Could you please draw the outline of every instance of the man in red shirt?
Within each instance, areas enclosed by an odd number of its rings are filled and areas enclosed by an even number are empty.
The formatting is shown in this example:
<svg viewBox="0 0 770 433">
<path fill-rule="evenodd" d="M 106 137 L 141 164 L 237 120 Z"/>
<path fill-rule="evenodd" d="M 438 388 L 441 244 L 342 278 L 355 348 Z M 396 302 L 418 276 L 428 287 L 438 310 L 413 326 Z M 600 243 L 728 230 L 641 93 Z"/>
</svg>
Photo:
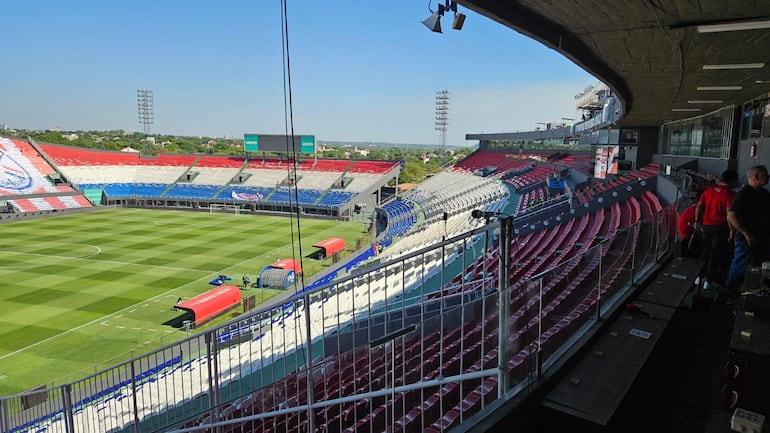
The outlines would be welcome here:
<svg viewBox="0 0 770 433">
<path fill-rule="evenodd" d="M 704 190 L 697 205 L 695 213 L 695 228 L 701 231 L 703 239 L 703 248 L 702 257 L 706 262 L 706 281 L 703 288 L 713 287 L 723 284 L 729 256 L 729 227 L 727 221 L 727 214 L 735 192 L 731 189 L 738 185 L 738 174 L 735 170 L 729 169 L 722 173 L 720 182 Z"/>
<path fill-rule="evenodd" d="M 691 245 L 690 239 L 694 232 L 695 214 L 696 204 L 695 204 L 685 209 L 678 218 L 677 225 L 677 229 L 679 236 L 679 253 L 681 257 L 700 257 L 700 245 L 692 245 L 692 251 L 690 247 Z"/>
</svg>

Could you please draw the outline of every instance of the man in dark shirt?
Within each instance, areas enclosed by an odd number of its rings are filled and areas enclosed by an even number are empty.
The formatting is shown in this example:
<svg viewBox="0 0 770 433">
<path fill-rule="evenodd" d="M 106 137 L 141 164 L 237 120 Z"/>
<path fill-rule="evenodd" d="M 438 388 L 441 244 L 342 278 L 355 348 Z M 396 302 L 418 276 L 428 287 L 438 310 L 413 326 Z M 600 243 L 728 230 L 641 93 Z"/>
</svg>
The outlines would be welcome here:
<svg viewBox="0 0 770 433">
<path fill-rule="evenodd" d="M 738 290 L 742 284 L 746 268 L 751 264 L 756 265 L 770 258 L 770 192 L 763 188 L 768 182 L 768 171 L 766 167 L 760 165 L 751 167 L 747 173 L 748 180 L 747 185 L 737 192 L 729 208 L 727 217 L 735 244 L 734 256 L 729 271 L 727 288 L 731 290 Z"/>
</svg>

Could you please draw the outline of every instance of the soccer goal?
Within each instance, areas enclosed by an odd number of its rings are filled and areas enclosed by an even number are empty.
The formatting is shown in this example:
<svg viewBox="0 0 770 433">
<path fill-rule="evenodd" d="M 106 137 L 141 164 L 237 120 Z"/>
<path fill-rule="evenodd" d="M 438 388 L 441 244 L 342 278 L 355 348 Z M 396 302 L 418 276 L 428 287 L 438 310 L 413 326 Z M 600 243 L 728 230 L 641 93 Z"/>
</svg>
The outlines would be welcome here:
<svg viewBox="0 0 770 433">
<path fill-rule="evenodd" d="M 231 213 L 239 215 L 241 209 L 239 205 L 225 204 L 213 204 L 213 203 L 209 205 L 209 209 L 210 213 Z"/>
</svg>

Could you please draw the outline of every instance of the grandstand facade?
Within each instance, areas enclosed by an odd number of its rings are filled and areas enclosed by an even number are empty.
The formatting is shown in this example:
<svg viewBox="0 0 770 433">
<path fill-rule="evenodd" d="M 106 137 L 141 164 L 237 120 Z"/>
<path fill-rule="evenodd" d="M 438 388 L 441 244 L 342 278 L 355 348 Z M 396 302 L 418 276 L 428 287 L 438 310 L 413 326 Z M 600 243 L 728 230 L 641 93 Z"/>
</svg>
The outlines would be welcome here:
<svg viewBox="0 0 770 433">
<path fill-rule="evenodd" d="M 128 206 L 203 209 L 209 209 L 211 204 L 225 204 L 238 207 L 240 212 L 296 212 L 300 214 L 340 218 L 351 218 L 356 204 L 376 207 L 383 199 L 383 186 L 399 177 L 400 165 L 392 162 L 306 159 L 296 164 L 287 158 L 206 156 L 194 155 L 163 155 L 148 157 L 135 153 L 95 151 L 64 146 L 32 143 L 66 183 L 102 204 Z"/>
</svg>

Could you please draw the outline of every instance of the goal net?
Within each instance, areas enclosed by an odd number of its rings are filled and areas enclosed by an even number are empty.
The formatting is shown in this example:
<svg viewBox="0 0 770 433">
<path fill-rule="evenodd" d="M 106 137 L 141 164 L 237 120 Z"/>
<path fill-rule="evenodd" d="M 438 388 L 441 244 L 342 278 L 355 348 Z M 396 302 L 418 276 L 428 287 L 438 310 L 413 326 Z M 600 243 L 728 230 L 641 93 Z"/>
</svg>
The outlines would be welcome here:
<svg viewBox="0 0 770 433">
<path fill-rule="evenodd" d="M 230 213 L 234 214 L 239 215 L 241 209 L 239 205 L 225 204 L 210 204 L 209 209 L 210 213 Z"/>
</svg>

